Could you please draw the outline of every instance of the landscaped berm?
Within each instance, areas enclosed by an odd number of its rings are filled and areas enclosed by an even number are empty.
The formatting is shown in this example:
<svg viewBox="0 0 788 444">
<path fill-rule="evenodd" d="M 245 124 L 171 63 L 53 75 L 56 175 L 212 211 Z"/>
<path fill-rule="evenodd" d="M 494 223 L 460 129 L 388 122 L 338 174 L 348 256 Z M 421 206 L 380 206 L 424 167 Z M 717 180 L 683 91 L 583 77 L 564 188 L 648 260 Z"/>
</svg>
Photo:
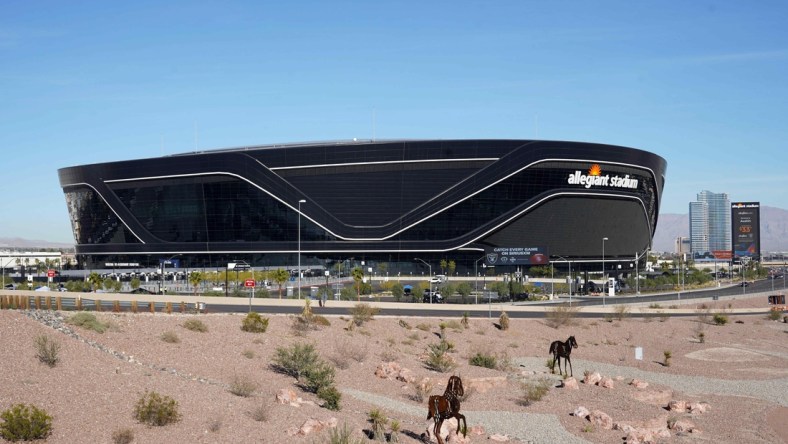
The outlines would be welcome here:
<svg viewBox="0 0 788 444">
<path fill-rule="evenodd" d="M 781 443 L 788 437 L 788 325 L 778 316 L 735 314 L 737 307 L 767 307 L 765 297 L 692 303 L 693 316 L 670 316 L 677 306 L 651 306 L 657 317 L 641 318 L 641 308 L 613 308 L 608 316 L 595 319 L 579 318 L 571 309 L 553 308 L 542 321 L 510 318 L 506 329 L 499 318 L 419 318 L 389 317 L 362 304 L 344 316 L 321 316 L 319 307 L 306 308 L 300 316 L 138 313 L 89 313 L 0 310 L 0 441 L 16 439 L 25 413 L 35 412 L 42 422 L 37 433 L 49 443 L 244 443 L 417 442 L 436 439 L 426 432 L 434 425 L 427 417 L 429 396 L 443 393 L 452 374 L 462 378 L 461 412 L 467 419 L 466 436 L 454 434 L 456 422 L 445 420 L 442 437 L 445 442 L 631 443 L 646 442 Z M 571 350 L 572 378 L 550 373 L 550 343 L 575 336 L 578 347 Z"/>
</svg>

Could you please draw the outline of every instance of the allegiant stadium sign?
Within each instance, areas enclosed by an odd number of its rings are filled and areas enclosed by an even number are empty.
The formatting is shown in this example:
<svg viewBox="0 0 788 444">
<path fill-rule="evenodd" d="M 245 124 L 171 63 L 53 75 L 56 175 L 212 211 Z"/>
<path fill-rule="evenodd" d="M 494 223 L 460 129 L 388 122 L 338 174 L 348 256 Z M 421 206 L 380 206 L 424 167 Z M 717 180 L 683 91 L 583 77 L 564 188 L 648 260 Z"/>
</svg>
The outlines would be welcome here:
<svg viewBox="0 0 788 444">
<path fill-rule="evenodd" d="M 569 174 L 567 183 L 574 185 L 582 185 L 587 189 L 594 186 L 621 188 L 634 189 L 638 189 L 638 179 L 632 178 L 628 174 L 623 176 L 615 175 L 603 175 L 599 164 L 595 164 L 589 169 L 588 174 L 584 174 L 579 170 Z"/>
</svg>

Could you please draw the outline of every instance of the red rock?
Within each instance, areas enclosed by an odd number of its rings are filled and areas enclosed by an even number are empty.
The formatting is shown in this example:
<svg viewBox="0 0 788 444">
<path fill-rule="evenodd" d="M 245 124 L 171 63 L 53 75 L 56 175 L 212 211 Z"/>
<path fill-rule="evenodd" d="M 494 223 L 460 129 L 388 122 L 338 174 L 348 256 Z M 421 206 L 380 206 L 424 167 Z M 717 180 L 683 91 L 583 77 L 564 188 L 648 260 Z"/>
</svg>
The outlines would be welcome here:
<svg viewBox="0 0 788 444">
<path fill-rule="evenodd" d="M 688 410 L 688 406 L 686 401 L 680 400 L 671 400 L 668 405 L 668 409 L 671 411 L 678 412 L 685 412 Z"/>
<path fill-rule="evenodd" d="M 415 382 L 416 378 L 412 371 L 406 368 L 402 368 L 399 372 L 396 377 L 397 380 L 409 383 Z"/>
<path fill-rule="evenodd" d="M 479 425 L 474 425 L 476 426 L 471 426 L 468 431 L 468 435 L 480 436 L 485 434 L 486 433 L 484 427 Z"/>
<path fill-rule="evenodd" d="M 583 383 L 589 385 L 593 385 L 600 381 L 603 377 L 597 372 L 587 374 L 584 378 Z"/>
<path fill-rule="evenodd" d="M 634 379 L 630 382 L 630 386 L 631 385 L 638 389 L 642 389 L 647 388 L 649 384 L 647 382 L 639 380 L 640 379 Z"/>
<path fill-rule="evenodd" d="M 611 389 L 614 388 L 614 383 L 612 379 L 608 377 L 604 377 L 596 384 L 600 386 L 600 387 L 607 388 Z"/>
<path fill-rule="evenodd" d="M 645 429 L 635 429 L 627 434 L 625 439 L 627 444 L 656 444 L 657 441 L 651 432 Z"/>
<path fill-rule="evenodd" d="M 498 434 L 493 434 L 488 437 L 488 440 L 494 442 L 509 442 L 510 440 L 509 436 Z"/>
<path fill-rule="evenodd" d="M 577 417 L 584 418 L 588 417 L 588 416 L 590 412 L 586 408 L 582 406 L 579 406 L 574 410 L 573 415 Z"/>
<path fill-rule="evenodd" d="M 283 404 L 289 404 L 297 407 L 299 404 L 299 399 L 297 395 L 294 391 L 290 389 L 285 388 L 279 390 L 276 394 L 276 399 L 278 403 Z"/>
<path fill-rule="evenodd" d="M 682 419 L 672 424 L 671 429 L 678 433 L 684 432 L 689 433 L 693 432 L 695 428 L 695 424 L 688 420 Z"/>
<path fill-rule="evenodd" d="M 701 402 L 691 402 L 688 407 L 690 413 L 695 414 L 700 414 L 705 413 L 708 408 L 709 408 L 709 404 Z"/>
<path fill-rule="evenodd" d="M 579 388 L 578 382 L 575 378 L 571 377 L 567 378 L 562 381 L 562 387 L 569 389 L 571 389 L 578 390 Z"/>
<path fill-rule="evenodd" d="M 589 420 L 594 424 L 604 429 L 609 430 L 613 429 L 613 422 L 611 417 L 605 413 L 599 410 L 593 410 L 589 416 Z"/>
<path fill-rule="evenodd" d="M 375 371 L 375 376 L 384 379 L 395 379 L 401 370 L 401 366 L 396 362 L 392 361 L 393 362 L 384 362 L 378 365 Z"/>
</svg>

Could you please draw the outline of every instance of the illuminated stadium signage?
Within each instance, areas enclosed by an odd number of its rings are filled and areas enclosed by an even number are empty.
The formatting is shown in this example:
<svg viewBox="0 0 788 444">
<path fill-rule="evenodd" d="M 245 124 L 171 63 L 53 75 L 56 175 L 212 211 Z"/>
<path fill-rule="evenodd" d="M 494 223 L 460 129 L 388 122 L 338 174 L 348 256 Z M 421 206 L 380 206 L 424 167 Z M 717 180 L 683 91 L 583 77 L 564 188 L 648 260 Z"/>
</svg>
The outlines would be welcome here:
<svg viewBox="0 0 788 444">
<path fill-rule="evenodd" d="M 587 175 L 578 170 L 568 176 L 567 184 L 582 185 L 587 189 L 593 186 L 633 189 L 638 189 L 638 179 L 631 178 L 628 174 L 623 176 L 616 175 L 612 176 L 608 175 L 603 175 L 599 164 L 594 164 L 589 170 Z"/>
<path fill-rule="evenodd" d="M 550 262 L 546 247 L 541 246 L 539 247 L 498 247 L 485 249 L 485 262 L 487 266 L 504 265 L 546 265 Z"/>
<path fill-rule="evenodd" d="M 732 254 L 734 258 L 749 257 L 755 259 L 760 258 L 760 207 L 759 202 L 736 202 L 731 204 L 732 230 Z"/>
</svg>

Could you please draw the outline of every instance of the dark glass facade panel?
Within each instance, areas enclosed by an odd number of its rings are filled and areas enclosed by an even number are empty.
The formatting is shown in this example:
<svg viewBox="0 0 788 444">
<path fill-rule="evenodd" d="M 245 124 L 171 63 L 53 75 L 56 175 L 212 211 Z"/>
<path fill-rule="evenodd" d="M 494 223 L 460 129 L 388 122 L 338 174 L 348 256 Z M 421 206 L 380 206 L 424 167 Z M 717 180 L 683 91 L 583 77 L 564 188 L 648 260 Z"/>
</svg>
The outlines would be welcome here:
<svg viewBox="0 0 788 444">
<path fill-rule="evenodd" d="M 88 187 L 73 187 L 65 191 L 66 201 L 74 235 L 77 244 L 118 244 L 139 243 L 138 239 L 133 235 L 117 217 L 94 190 Z"/>
<path fill-rule="evenodd" d="M 249 183 L 235 178 L 223 176 L 203 176 L 159 181 L 143 181 L 135 183 L 117 183 L 112 186 L 113 190 L 123 203 L 146 228 L 150 233 L 165 242 L 248 242 L 292 241 L 297 239 L 298 219 L 296 212 Z M 324 241 L 333 238 L 305 218 L 301 218 L 302 240 Z"/>
<path fill-rule="evenodd" d="M 564 162 L 545 162 L 527 169 L 438 214 L 396 237 L 401 240 L 443 240 L 454 239 L 506 217 L 515 210 L 529 206 L 539 199 L 560 191 L 596 193 L 603 191 L 596 188 L 588 190 L 584 188 L 567 184 L 568 175 L 577 170 L 584 172 L 588 168 L 587 164 Z M 606 167 L 604 171 L 622 175 L 627 174 L 639 180 L 638 189 L 632 191 L 632 195 L 642 198 L 652 218 L 656 207 L 656 200 L 653 181 L 643 171 L 625 167 Z M 619 190 L 615 190 L 618 195 L 623 193 Z"/>
</svg>

